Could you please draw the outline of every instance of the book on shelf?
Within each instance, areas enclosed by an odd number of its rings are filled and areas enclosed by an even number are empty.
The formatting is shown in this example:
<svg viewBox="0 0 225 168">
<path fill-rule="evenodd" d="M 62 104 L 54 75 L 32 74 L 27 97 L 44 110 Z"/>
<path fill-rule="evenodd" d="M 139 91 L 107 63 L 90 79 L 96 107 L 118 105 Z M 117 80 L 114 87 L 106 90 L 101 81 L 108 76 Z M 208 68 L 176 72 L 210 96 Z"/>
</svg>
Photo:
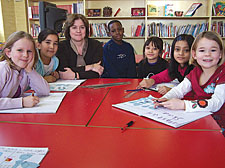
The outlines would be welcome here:
<svg viewBox="0 0 225 168">
<path fill-rule="evenodd" d="M 145 30 L 145 25 L 143 22 L 141 25 L 137 25 L 137 27 L 134 34 L 133 35 L 133 30 L 130 32 L 132 32 L 132 36 L 139 37 L 140 36 L 144 36 Z M 131 29 L 133 29 L 133 24 L 132 27 Z"/>
<path fill-rule="evenodd" d="M 225 16 L 225 2 L 223 1 L 219 2 L 216 2 L 215 7 L 216 16 Z"/>
<path fill-rule="evenodd" d="M 72 12 L 72 5 L 57 5 L 58 8 L 60 8 L 64 9 L 68 11 L 68 14 L 71 14 Z"/>
<path fill-rule="evenodd" d="M 158 16 L 158 9 L 156 5 L 148 4 L 147 7 L 148 11 L 147 12 L 148 16 Z"/>
<path fill-rule="evenodd" d="M 33 19 L 38 18 L 39 18 L 39 7 L 37 6 L 31 6 L 32 17 Z"/>
<path fill-rule="evenodd" d="M 217 15 L 216 12 L 215 7 L 216 9 L 215 4 L 212 4 L 212 16 L 216 16 Z"/>
<path fill-rule="evenodd" d="M 105 23 L 91 23 L 89 27 L 90 31 L 88 32 L 90 32 L 90 36 L 95 37 L 109 37 L 109 32 L 107 26 L 107 24 Z"/>
<path fill-rule="evenodd" d="M 135 35 L 136 37 L 140 36 L 141 31 L 142 27 L 141 25 L 137 25 L 136 32 L 135 30 Z"/>
<path fill-rule="evenodd" d="M 165 16 L 173 16 L 174 13 L 173 4 L 165 4 Z"/>
<path fill-rule="evenodd" d="M 190 34 L 194 36 L 195 36 L 202 32 L 203 31 L 207 31 L 208 29 L 208 23 L 196 24 L 190 24 L 177 26 L 172 23 L 172 22 L 167 25 L 163 23 L 157 23 L 153 22 L 147 25 L 147 32 L 148 36 L 152 36 L 167 37 L 175 37 L 180 34 Z M 212 30 L 214 30 L 213 28 Z"/>
<path fill-rule="evenodd" d="M 30 7 L 28 7 L 28 18 L 31 19 L 33 18 L 32 13 L 32 8 Z"/>
<path fill-rule="evenodd" d="M 190 7 L 186 12 L 184 15 L 185 16 L 193 16 L 197 10 L 198 9 L 202 6 L 202 3 L 193 3 Z"/>
<path fill-rule="evenodd" d="M 83 14 L 84 16 L 84 3 L 81 1 L 76 2 L 72 3 L 72 13 Z"/>
<path fill-rule="evenodd" d="M 30 30 L 32 31 L 30 31 L 32 36 L 35 37 L 37 37 L 39 34 L 41 30 L 40 27 L 40 25 L 36 24 L 31 24 Z"/>
<path fill-rule="evenodd" d="M 218 32 L 218 35 L 219 33 L 221 37 L 225 37 L 225 23 L 222 21 L 213 21 L 211 26 L 211 30 L 217 32 Z"/>
</svg>

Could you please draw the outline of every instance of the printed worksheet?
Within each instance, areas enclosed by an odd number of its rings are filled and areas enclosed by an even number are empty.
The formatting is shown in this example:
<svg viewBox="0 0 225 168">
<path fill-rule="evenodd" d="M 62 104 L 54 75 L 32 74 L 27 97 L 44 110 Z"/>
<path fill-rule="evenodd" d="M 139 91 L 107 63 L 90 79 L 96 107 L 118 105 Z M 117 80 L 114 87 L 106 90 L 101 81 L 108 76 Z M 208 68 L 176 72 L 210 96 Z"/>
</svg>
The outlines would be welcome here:
<svg viewBox="0 0 225 168">
<path fill-rule="evenodd" d="M 153 90 L 158 91 L 159 87 L 165 86 L 171 88 L 175 87 L 176 86 L 180 83 L 177 79 L 174 80 L 168 83 L 162 83 L 154 85 L 150 88 Z"/>
<path fill-rule="evenodd" d="M 49 83 L 50 87 L 50 90 L 53 91 L 72 91 L 76 88 L 82 83 L 86 80 L 64 80 L 58 79 L 60 80 L 55 81 L 57 82 Z"/>
<path fill-rule="evenodd" d="M 16 147 L 10 147 L 0 146 L 0 167 L 3 168 L 37 168 L 42 160 L 44 158 L 48 151 L 48 148 L 34 148 Z"/>
<path fill-rule="evenodd" d="M 166 108 L 162 107 L 160 107 L 154 108 L 154 104 L 152 99 L 155 97 L 149 96 L 149 97 L 143 98 L 136 100 L 122 103 L 113 105 L 115 107 L 134 113 L 140 116 L 143 116 L 154 120 L 165 124 L 176 128 L 196 120 L 211 114 L 210 112 L 186 112 L 183 110 L 170 110 Z"/>
<path fill-rule="evenodd" d="M 50 93 L 49 96 L 40 97 L 40 101 L 36 106 L 28 108 L 12 109 L 4 110 L 0 110 L 0 113 L 56 113 L 57 110 L 61 103 L 63 99 L 66 94 L 66 92 L 61 92 L 59 93 Z M 27 96 L 32 93 L 26 93 L 25 95 Z"/>
</svg>

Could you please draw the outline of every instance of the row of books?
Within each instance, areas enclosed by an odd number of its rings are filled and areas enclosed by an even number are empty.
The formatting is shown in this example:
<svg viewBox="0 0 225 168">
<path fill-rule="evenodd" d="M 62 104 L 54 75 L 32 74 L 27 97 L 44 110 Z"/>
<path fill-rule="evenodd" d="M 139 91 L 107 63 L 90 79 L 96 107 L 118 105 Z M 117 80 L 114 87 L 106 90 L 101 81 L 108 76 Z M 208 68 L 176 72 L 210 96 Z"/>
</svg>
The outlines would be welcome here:
<svg viewBox="0 0 225 168">
<path fill-rule="evenodd" d="M 152 22 L 152 23 L 147 25 L 147 35 L 149 36 L 168 37 L 175 37 L 181 34 L 190 34 L 195 37 L 200 33 L 204 31 L 207 31 L 209 27 L 208 23 L 196 24 L 190 24 L 178 26 L 172 24 L 174 23 L 170 23 L 167 25 L 162 23 L 158 23 Z M 90 31 L 90 36 L 95 37 L 109 37 L 108 33 L 109 33 L 106 23 L 91 23 L 89 33 Z M 136 26 L 136 28 L 133 24 L 131 27 L 131 37 L 136 37 L 145 36 L 145 24 L 143 23 L 141 24 Z M 211 30 L 214 31 L 218 32 L 221 36 L 221 37 L 225 37 L 225 23 L 222 21 L 214 21 L 211 26 Z"/>
<path fill-rule="evenodd" d="M 134 37 L 145 36 L 145 25 L 143 22 L 141 25 L 137 25 L 135 32 L 134 29 L 134 25 L 132 25 L 131 30 L 131 36 Z"/>
<path fill-rule="evenodd" d="M 168 25 L 161 23 L 162 22 L 158 23 L 152 22 L 152 23 L 147 25 L 147 28 L 148 36 L 168 37 L 175 37 L 180 34 L 190 34 L 195 37 L 200 33 L 208 30 L 208 23 L 196 24 L 192 24 L 177 26 L 175 25 L 174 27 L 173 23 L 171 23 Z"/>
<path fill-rule="evenodd" d="M 84 14 L 84 3 L 83 1 L 80 1 L 76 2 L 70 5 L 57 5 L 57 8 L 61 8 L 66 10 L 68 11 L 68 15 L 69 14 L 73 13 Z M 30 6 L 32 7 L 28 7 L 28 13 L 29 19 L 38 19 L 39 17 L 39 7 L 37 6 Z"/>
<path fill-rule="evenodd" d="M 109 31 L 106 23 L 92 23 L 90 24 L 89 25 L 89 36 L 94 37 L 109 37 Z"/>
<path fill-rule="evenodd" d="M 212 25 L 211 26 L 211 30 L 214 31 L 218 32 L 219 33 L 221 37 L 225 37 L 225 22 L 221 21 L 216 22 L 218 21 L 213 21 Z"/>
<path fill-rule="evenodd" d="M 39 34 L 41 30 L 40 27 L 40 25 L 36 24 L 31 24 L 30 30 L 31 29 L 30 33 L 33 37 L 37 37 Z"/>
</svg>

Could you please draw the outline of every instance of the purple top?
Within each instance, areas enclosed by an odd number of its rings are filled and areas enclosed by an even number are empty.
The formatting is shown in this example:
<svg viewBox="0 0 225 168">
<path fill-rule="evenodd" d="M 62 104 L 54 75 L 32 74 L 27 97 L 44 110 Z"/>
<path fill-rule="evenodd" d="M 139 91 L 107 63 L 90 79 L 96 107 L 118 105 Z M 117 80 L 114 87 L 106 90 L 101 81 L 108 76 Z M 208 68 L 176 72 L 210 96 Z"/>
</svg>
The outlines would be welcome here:
<svg viewBox="0 0 225 168">
<path fill-rule="evenodd" d="M 45 79 L 41 76 L 34 70 L 28 73 L 23 69 L 20 72 L 14 69 L 10 68 L 9 63 L 8 65 L 7 61 L 3 61 L 1 62 L 0 63 L 0 73 L 1 71 L 0 80 L 0 110 L 3 109 L 18 108 L 22 108 L 22 97 L 14 98 L 13 98 L 17 91 L 19 86 L 21 87 L 21 92 L 19 96 L 23 96 L 23 94 L 27 89 L 29 87 L 34 90 L 38 97 L 39 96 L 44 96 L 49 94 L 50 90 L 49 85 Z"/>
</svg>

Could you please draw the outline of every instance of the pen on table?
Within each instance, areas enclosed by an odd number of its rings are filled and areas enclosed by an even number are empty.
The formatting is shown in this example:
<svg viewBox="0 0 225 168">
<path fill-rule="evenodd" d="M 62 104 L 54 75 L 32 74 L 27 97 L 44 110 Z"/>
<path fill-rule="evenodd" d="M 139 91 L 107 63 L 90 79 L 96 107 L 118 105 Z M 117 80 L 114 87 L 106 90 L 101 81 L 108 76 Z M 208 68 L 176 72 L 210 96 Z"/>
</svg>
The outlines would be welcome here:
<svg viewBox="0 0 225 168">
<path fill-rule="evenodd" d="M 127 92 L 136 91 L 140 91 L 144 89 L 132 89 L 130 90 L 124 90 Z"/>
<path fill-rule="evenodd" d="M 158 90 L 149 88 L 143 87 L 141 88 L 144 90 L 148 90 L 158 92 L 156 91 Z"/>
<path fill-rule="evenodd" d="M 122 132 L 124 132 L 127 128 L 132 126 L 133 125 L 135 121 L 132 121 L 128 122 L 125 126 L 121 128 Z"/>
</svg>

